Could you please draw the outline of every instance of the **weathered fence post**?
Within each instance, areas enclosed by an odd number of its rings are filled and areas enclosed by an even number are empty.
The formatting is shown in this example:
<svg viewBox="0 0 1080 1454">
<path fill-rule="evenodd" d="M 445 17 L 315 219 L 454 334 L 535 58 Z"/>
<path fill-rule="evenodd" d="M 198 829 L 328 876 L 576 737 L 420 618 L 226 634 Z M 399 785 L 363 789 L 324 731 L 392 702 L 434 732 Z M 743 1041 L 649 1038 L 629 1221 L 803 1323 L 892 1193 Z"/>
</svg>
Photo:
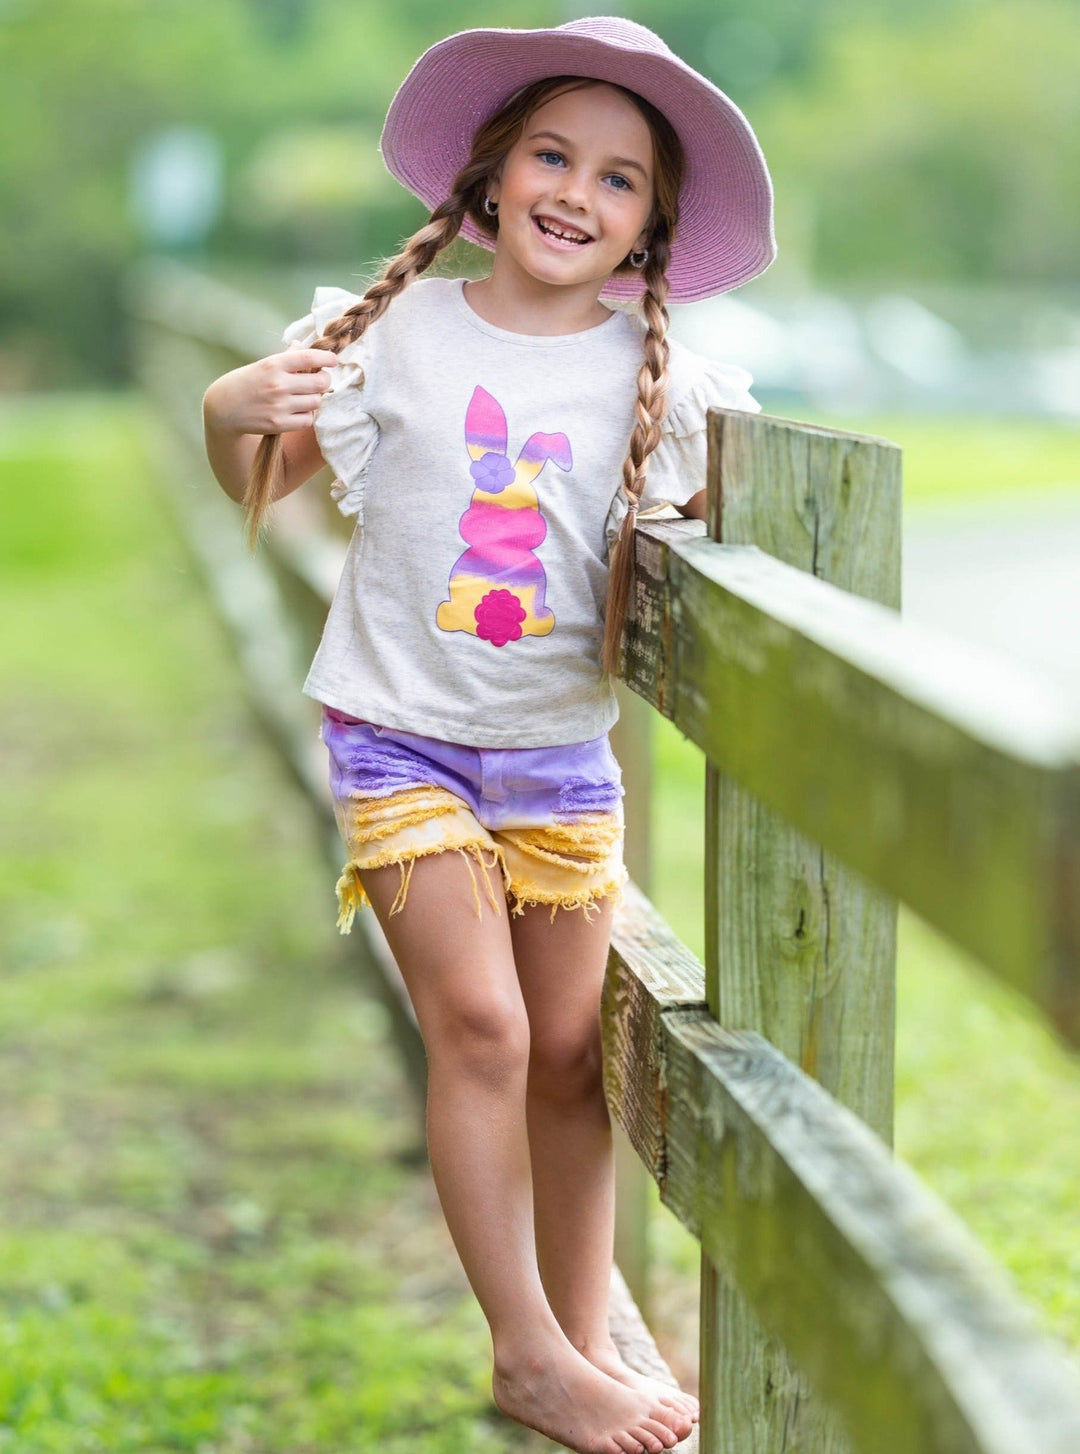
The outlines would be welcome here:
<svg viewBox="0 0 1080 1454">
<path fill-rule="evenodd" d="M 624 851 L 625 862 L 633 880 L 645 895 L 651 898 L 652 723 L 655 709 L 618 679 L 615 685 L 621 715 L 611 732 L 611 744 L 622 769 L 626 793 L 624 805 L 626 824 Z M 616 1186 L 615 1261 L 646 1324 L 650 1318 L 648 1228 L 649 1205 L 652 1192 L 650 1176 L 622 1127 L 613 1119 Z"/>
<path fill-rule="evenodd" d="M 893 1123 L 896 903 L 795 829 L 708 761 L 706 772 L 705 940 L 707 1001 L 724 1028 L 755 1030 L 891 1143 Z M 750 544 L 855 594 L 900 609 L 901 451 L 887 441 L 732 411 L 710 411 L 708 476 L 709 536 L 726 544 Z M 779 1342 L 767 1336 L 739 1289 L 702 1255 L 701 1295 L 702 1454 L 832 1454 L 849 1446 L 838 1420 L 816 1397 Z"/>
</svg>

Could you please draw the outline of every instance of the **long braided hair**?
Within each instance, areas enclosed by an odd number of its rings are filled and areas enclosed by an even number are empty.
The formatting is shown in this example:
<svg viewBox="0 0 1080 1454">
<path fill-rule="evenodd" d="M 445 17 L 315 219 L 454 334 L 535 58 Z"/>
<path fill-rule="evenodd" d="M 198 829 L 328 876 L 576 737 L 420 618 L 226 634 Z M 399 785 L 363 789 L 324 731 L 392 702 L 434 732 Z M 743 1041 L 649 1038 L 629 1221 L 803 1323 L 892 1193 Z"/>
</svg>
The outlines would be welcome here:
<svg viewBox="0 0 1080 1454">
<path fill-rule="evenodd" d="M 633 569 L 633 541 L 638 506 L 645 485 L 648 457 L 658 444 L 667 410 L 668 326 L 670 321 L 665 302 L 669 286 L 666 273 L 678 219 L 678 199 L 684 167 L 683 149 L 675 131 L 662 112 L 632 90 L 616 86 L 639 108 L 649 125 L 654 145 L 654 208 L 648 227 L 648 258 L 642 275 L 645 287 L 640 306 L 647 330 L 643 339 L 644 360 L 638 374 L 634 424 L 622 469 L 621 490 L 628 507 L 609 554 L 609 574 L 601 664 L 603 672 L 616 673 L 620 668 L 623 626 Z M 521 135 L 530 114 L 555 95 L 596 84 L 592 78 L 557 76 L 540 79 L 519 91 L 474 134 L 470 158 L 454 179 L 450 196 L 431 212 L 429 219 L 391 260 L 361 299 L 330 324 L 309 346 L 339 353 L 386 311 L 393 299 L 429 267 L 458 234 L 466 215 L 493 238 L 497 236 L 498 218 L 489 216 L 482 205 L 489 179 Z M 285 459 L 281 435 L 265 435 L 256 450 L 243 500 L 249 543 L 256 548 L 266 514 L 283 484 Z M 616 276 L 636 271 L 627 258 L 613 271 Z"/>
</svg>

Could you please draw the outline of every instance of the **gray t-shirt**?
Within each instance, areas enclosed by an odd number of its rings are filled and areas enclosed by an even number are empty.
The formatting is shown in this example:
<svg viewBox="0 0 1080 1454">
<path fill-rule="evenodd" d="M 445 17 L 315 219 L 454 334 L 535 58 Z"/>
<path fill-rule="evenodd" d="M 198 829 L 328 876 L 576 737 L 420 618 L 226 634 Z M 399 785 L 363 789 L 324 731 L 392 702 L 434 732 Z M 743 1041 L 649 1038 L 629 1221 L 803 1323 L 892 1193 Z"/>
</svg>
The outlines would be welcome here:
<svg viewBox="0 0 1080 1454">
<path fill-rule="evenodd" d="M 599 665 L 610 546 L 626 509 L 619 483 L 631 432 L 645 325 L 638 314 L 619 308 L 592 329 L 569 335 L 525 336 L 481 319 L 464 297 L 462 279 L 421 277 L 403 291 L 360 339 L 343 349 L 313 426 L 322 452 L 336 476 L 331 494 L 356 525 L 318 650 L 303 688 L 307 696 L 374 723 L 480 747 L 535 747 L 581 742 L 607 732 L 619 715 L 612 682 Z M 671 339 L 669 410 L 662 440 L 650 458 L 641 509 L 683 503 L 705 486 L 705 410 L 711 404 L 757 411 L 744 369 L 707 361 Z M 317 288 L 311 313 L 288 326 L 284 342 L 307 344 L 359 297 L 340 288 Z"/>
</svg>

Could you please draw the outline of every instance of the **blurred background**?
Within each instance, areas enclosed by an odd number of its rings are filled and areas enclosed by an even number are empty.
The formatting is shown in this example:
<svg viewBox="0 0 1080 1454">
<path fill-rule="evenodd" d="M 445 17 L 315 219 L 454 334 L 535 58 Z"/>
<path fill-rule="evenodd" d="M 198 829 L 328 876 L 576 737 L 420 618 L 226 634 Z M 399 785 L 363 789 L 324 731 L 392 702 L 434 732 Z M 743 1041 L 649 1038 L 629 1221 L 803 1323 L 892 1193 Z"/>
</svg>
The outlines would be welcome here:
<svg viewBox="0 0 1080 1454">
<path fill-rule="evenodd" d="M 623 11 L 654 29 L 747 111 L 763 143 L 777 186 L 778 261 L 759 282 L 686 318 L 687 331 L 724 343 L 752 369 L 771 402 L 849 412 L 904 404 L 938 412 L 975 411 L 1074 421 L 1080 408 L 1080 192 L 1080 12 L 1071 0 L 757 0 L 668 0 Z M 131 359 L 120 319 L 124 275 L 142 253 L 164 254 L 246 283 L 278 273 L 288 302 L 303 301 L 295 272 L 342 278 L 395 247 L 424 218 L 420 205 L 382 168 L 376 142 L 391 94 L 418 53 L 447 32 L 476 25 L 543 26 L 589 11 L 575 5 L 414 3 L 391 8 L 329 0 L 225 0 L 209 4 L 7 0 L 0 11 L 6 82 L 1 100 L 4 133 L 0 380 L 7 389 L 117 387 L 131 378 Z"/>
<path fill-rule="evenodd" d="M 491 1408 L 487 1335 L 442 1225 L 384 1005 L 358 989 L 307 799 L 255 722 L 236 654 L 182 534 L 163 458 L 184 455 L 180 492 L 222 498 L 205 463 L 194 465 L 207 352 L 189 360 L 179 316 L 217 340 L 218 371 L 280 347 L 281 326 L 308 311 L 316 284 L 356 290 L 426 215 L 382 167 L 376 143 L 392 93 L 423 48 L 469 26 L 545 27 L 593 10 L 577 4 L 262 0 L 0 0 L 0 477 L 4 485 L 0 739 L 9 809 L 0 828 L 0 1112 L 6 1140 L 0 1179 L 0 1450 L 425 1451 L 538 1448 Z M 673 333 L 699 352 L 747 366 L 766 412 L 896 439 L 905 452 L 904 611 L 1026 665 L 1080 706 L 1080 2 L 1050 0 L 667 0 L 619 7 L 727 91 L 753 122 L 774 176 L 779 259 L 763 277 L 732 295 L 671 310 Z M 897 1150 L 973 1227 L 1060 1336 L 1080 1348 L 1080 1069 L 1029 1011 L 911 915 L 901 912 Z M 654 898 L 686 943 L 701 955 L 702 755 L 665 721 L 655 723 Z M 697 1249 L 657 1202 L 650 1224 L 654 1260 L 652 1321 L 662 1349 L 688 1385 L 696 1379 Z M 141 330 L 161 299 L 154 328 L 179 340 L 151 380 Z M 444 266 L 482 274 L 489 256 L 461 243 Z M 161 408 L 171 392 L 180 431 Z"/>
</svg>

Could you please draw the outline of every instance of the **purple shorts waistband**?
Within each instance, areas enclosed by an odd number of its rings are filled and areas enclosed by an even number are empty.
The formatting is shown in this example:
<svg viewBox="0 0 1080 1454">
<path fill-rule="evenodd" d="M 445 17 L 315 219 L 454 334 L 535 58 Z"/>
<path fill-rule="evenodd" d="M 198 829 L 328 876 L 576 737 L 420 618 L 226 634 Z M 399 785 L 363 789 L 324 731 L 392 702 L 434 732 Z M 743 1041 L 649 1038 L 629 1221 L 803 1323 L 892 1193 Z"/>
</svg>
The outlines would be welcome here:
<svg viewBox="0 0 1080 1454">
<path fill-rule="evenodd" d="M 571 821 L 587 812 L 622 812 L 622 773 L 606 733 L 581 743 L 535 748 L 477 748 L 374 724 L 324 705 L 321 735 L 331 757 L 331 788 L 338 801 L 349 797 L 384 795 L 427 784 L 445 787 L 465 800 L 486 829 L 535 826 L 543 823 Z"/>
</svg>

